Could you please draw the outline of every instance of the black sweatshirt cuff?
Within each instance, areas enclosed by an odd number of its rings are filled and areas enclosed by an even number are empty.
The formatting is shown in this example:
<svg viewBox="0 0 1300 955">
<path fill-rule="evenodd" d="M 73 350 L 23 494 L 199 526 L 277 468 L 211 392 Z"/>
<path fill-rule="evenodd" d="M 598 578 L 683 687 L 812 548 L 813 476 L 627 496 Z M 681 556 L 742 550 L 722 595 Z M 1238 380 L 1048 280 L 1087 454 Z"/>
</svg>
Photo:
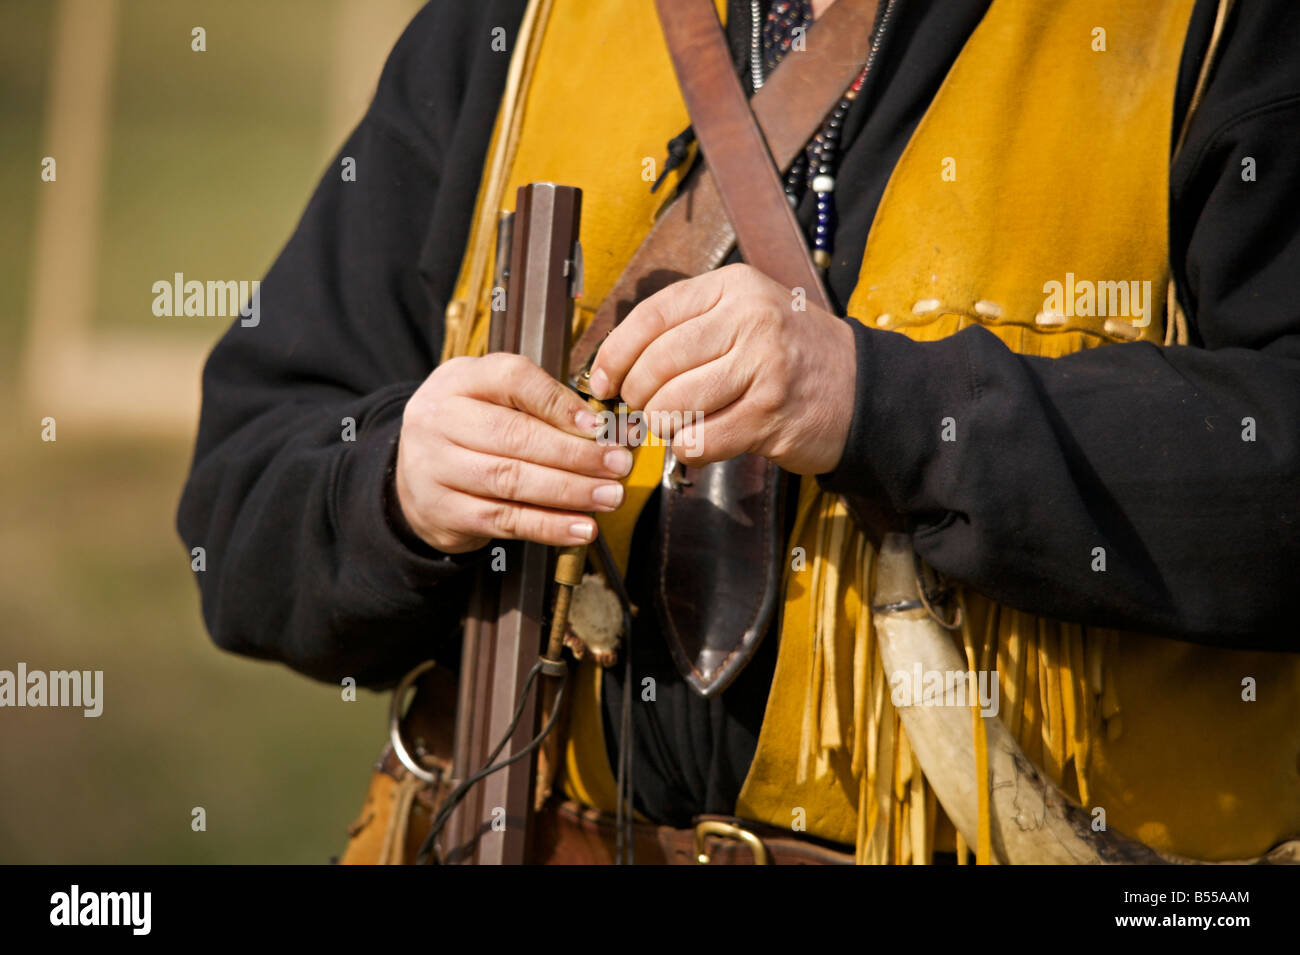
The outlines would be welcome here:
<svg viewBox="0 0 1300 955">
<path fill-rule="evenodd" d="M 401 508 L 396 487 L 396 468 L 399 440 L 399 434 L 395 432 L 391 440 L 387 467 L 385 473 L 383 494 L 384 512 L 389 527 L 401 543 L 414 554 L 430 560 L 449 563 L 456 566 L 472 566 L 479 562 L 487 551 L 487 547 L 457 554 L 450 554 L 440 551 L 424 541 L 410 525 Z M 400 433 L 400 420 L 397 427 Z"/>
<path fill-rule="evenodd" d="M 358 440 L 342 462 L 336 492 L 336 517 L 344 543 L 342 551 L 358 564 L 355 569 L 376 595 L 397 606 L 416 605 L 437 582 L 479 562 L 487 549 L 456 555 L 444 554 L 428 545 L 407 527 L 403 517 L 397 526 L 393 509 L 397 507 L 392 480 L 405 397 L 378 407 L 359 428 Z"/>
<path fill-rule="evenodd" d="M 962 426 L 969 423 L 974 391 L 965 344 L 958 335 L 938 342 L 917 342 L 897 333 L 875 330 L 849 318 L 855 340 L 857 372 L 853 415 L 844 451 L 835 469 L 817 478 L 824 489 L 842 495 L 858 517 L 872 528 L 897 530 L 941 523 L 948 515 L 927 507 L 927 501 L 952 500 L 941 491 L 957 481 L 960 455 L 969 435 Z M 954 441 L 942 440 L 948 425 Z"/>
</svg>

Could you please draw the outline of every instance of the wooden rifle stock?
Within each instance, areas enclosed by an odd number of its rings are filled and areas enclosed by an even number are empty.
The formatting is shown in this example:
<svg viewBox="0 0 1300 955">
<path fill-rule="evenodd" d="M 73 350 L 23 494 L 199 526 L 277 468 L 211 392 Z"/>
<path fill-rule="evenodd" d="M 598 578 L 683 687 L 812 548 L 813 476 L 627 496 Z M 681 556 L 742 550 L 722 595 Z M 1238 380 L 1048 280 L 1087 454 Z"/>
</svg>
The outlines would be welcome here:
<svg viewBox="0 0 1300 955">
<path fill-rule="evenodd" d="M 544 620 L 551 579 L 552 556 L 545 545 L 515 541 L 505 543 L 505 573 L 482 568 L 468 612 L 463 639 L 453 759 L 453 782 L 458 784 L 485 765 L 493 749 L 505 739 L 528 676 L 543 651 Z M 489 347 L 524 355 L 557 379 L 567 380 L 573 298 L 580 280 L 578 242 L 581 190 L 545 182 L 519 187 L 514 216 L 504 215 L 499 223 L 496 285 L 506 290 L 507 311 L 493 313 L 489 334 Z M 470 791 L 451 817 L 440 841 L 443 861 L 479 864 L 518 864 L 530 861 L 535 753 L 488 776 Z M 498 763 L 522 751 L 542 727 L 538 701 L 544 696 L 542 678 L 534 682 L 521 717 L 494 763 Z M 503 253 L 509 247 L 508 269 Z"/>
</svg>

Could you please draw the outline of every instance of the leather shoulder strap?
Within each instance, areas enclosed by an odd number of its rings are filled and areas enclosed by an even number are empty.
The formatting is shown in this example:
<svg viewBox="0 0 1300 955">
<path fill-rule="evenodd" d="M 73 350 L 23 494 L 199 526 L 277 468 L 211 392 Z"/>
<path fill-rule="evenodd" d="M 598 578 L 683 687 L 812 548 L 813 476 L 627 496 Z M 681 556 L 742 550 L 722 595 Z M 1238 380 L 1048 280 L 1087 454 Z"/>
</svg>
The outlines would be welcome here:
<svg viewBox="0 0 1300 955">
<path fill-rule="evenodd" d="M 786 57 L 747 103 L 733 72 L 722 29 L 708 0 L 660 0 L 661 17 L 693 11 L 689 30 L 707 36 L 715 66 L 709 71 L 741 101 L 729 107 L 749 129 L 742 146 L 701 127 L 693 92 L 686 101 L 710 167 L 691 175 L 631 259 L 571 353 L 569 368 L 575 374 L 584 367 L 608 333 L 638 301 L 676 280 L 701 274 L 722 264 L 743 228 L 741 249 L 748 262 L 791 287 L 802 286 L 815 303 L 824 292 L 774 170 L 788 168 L 867 61 L 879 0 L 837 0 L 808 30 L 807 51 Z M 747 210 L 752 197 L 741 167 L 738 186 L 724 154 L 743 151 L 765 178 L 768 196 L 759 215 Z M 674 52 L 672 36 L 668 38 L 675 69 L 693 71 L 693 54 Z M 781 244 L 770 253 L 761 235 L 774 224 Z M 729 203 L 721 194 L 716 163 L 727 180 Z M 795 272 L 787 268 L 790 262 L 802 263 Z"/>
<path fill-rule="evenodd" d="M 827 301 L 819 275 L 811 260 L 799 226 L 785 195 L 762 133 L 736 75 L 725 36 L 711 0 L 656 0 L 658 14 L 680 87 L 699 142 L 746 262 L 790 288 L 803 287 L 812 302 L 824 307 Z"/>
</svg>

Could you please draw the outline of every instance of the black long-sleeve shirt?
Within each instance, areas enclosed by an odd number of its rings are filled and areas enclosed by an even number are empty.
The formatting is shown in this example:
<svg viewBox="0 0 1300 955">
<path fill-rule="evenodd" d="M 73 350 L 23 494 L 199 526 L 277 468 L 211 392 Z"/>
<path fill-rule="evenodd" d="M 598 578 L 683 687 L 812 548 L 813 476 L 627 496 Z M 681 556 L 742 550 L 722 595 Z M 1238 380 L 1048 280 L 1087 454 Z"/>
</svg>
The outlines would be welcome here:
<svg viewBox="0 0 1300 955">
<path fill-rule="evenodd" d="M 1288 0 L 1249 0 L 1236 6 L 1213 77 L 1171 177 L 1170 222 L 1174 270 L 1196 347 L 1163 348 L 1135 343 L 1050 359 L 1017 355 L 978 326 L 937 342 L 918 343 L 853 322 L 858 364 L 856 406 L 844 457 L 824 486 L 878 501 L 903 519 L 921 556 L 940 571 L 1008 604 L 1045 615 L 1229 646 L 1300 650 L 1286 601 L 1300 556 L 1300 98 L 1300 5 Z M 383 687 L 429 655 L 454 655 L 472 555 L 448 559 L 414 539 L 393 519 L 389 482 L 404 403 L 438 362 L 444 310 L 456 276 L 508 60 L 488 45 L 494 26 L 516 32 L 524 0 L 434 1 L 417 16 L 389 58 L 371 108 L 338 154 L 356 159 L 357 181 L 343 183 L 336 158 L 261 288 L 261 322 L 253 329 L 234 324 L 206 363 L 202 423 L 177 522 L 187 546 L 205 546 L 208 570 L 198 575 L 207 629 L 224 649 L 279 661 L 316 678 Z M 892 167 L 989 0 L 900 1 L 871 80 L 845 123 L 837 190 L 839 222 L 827 285 L 838 304 L 849 300 L 872 218 Z M 637 634 L 635 666 L 658 676 L 658 703 L 635 708 L 639 806 L 656 818 L 675 820 L 700 811 L 730 811 L 754 749 L 775 653 L 773 638 L 730 690 L 705 702 L 680 683 L 659 641 Z M 1182 64 L 1176 116 L 1189 100 L 1215 4 L 1198 0 Z M 960 473 L 938 449 L 935 422 L 952 413 L 980 438 L 962 457 Z M 1092 574 L 1088 557 L 1095 545 L 1107 548 L 1108 573 Z M 345 417 L 356 419 L 357 441 L 340 440 Z M 1245 416 L 1257 422 L 1255 442 L 1240 439 Z M 1256 181 L 1241 179 L 1244 157 L 1255 159 Z M 617 674 L 610 674 L 607 701 L 618 702 Z"/>
</svg>

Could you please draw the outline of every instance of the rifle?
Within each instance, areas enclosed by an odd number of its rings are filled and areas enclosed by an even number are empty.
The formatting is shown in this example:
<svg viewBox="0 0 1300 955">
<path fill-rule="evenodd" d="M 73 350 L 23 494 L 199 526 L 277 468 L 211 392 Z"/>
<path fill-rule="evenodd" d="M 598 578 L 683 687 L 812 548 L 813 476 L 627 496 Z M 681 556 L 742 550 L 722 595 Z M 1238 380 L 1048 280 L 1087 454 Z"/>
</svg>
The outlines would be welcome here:
<svg viewBox="0 0 1300 955">
<path fill-rule="evenodd" d="M 481 864 L 518 864 L 528 861 L 531 846 L 535 772 L 531 756 L 557 722 L 568 672 L 560 654 L 568 590 L 581 578 L 586 547 L 563 548 L 555 560 L 547 546 L 530 542 L 507 542 L 504 547 L 505 574 L 483 568 L 479 574 L 464 628 L 452 765 L 452 790 L 436 817 L 422 856 L 438 843 L 442 861 Z M 581 294 L 581 250 L 578 242 L 581 190 L 551 183 L 534 183 L 518 188 L 515 214 L 504 214 L 498 224 L 497 286 L 505 290 L 506 312 L 494 312 L 489 329 L 489 348 L 524 355 L 560 381 L 567 381 L 573 299 Z M 542 632 L 550 579 L 561 577 L 549 640 L 543 647 Z M 548 718 L 539 734 L 543 701 Z"/>
</svg>

